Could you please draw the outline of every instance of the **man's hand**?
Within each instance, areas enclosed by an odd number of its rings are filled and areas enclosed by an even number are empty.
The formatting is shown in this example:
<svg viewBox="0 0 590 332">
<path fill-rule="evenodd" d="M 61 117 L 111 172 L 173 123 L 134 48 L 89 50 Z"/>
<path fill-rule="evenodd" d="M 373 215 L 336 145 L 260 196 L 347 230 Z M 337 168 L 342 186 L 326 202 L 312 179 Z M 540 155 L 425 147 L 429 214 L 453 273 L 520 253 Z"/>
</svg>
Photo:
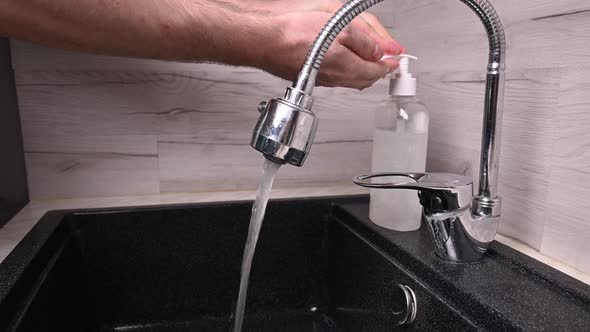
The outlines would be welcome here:
<svg viewBox="0 0 590 332">
<path fill-rule="evenodd" d="M 131 1 L 99 0 L 1 0 L 0 5 L 0 35 L 26 40 L 54 47 L 102 54 L 188 61 L 207 61 L 246 66 L 254 66 L 289 80 L 295 79 L 309 49 L 318 33 L 332 15 L 342 4 L 337 0 L 153 0 Z M 396 60 L 378 61 L 385 54 L 399 54 L 403 49 L 394 41 L 375 17 L 364 13 L 358 18 L 339 36 L 330 49 L 320 70 L 317 84 L 329 86 L 342 86 L 363 89 L 397 67 Z"/>
<path fill-rule="evenodd" d="M 389 38 L 380 36 L 363 22 L 358 21 L 345 29 L 337 38 L 329 49 L 320 69 L 317 84 L 325 86 L 339 86 L 360 89 L 366 88 L 398 67 L 398 62 L 393 59 L 378 61 L 386 54 L 396 55 L 401 53 L 402 49 L 398 44 Z M 277 41 L 274 50 L 265 57 L 266 63 L 258 65 L 271 73 L 289 80 L 295 79 L 313 42 L 321 29 L 332 15 L 325 12 L 303 12 L 286 14 L 276 18 L 277 26 L 282 27 L 282 40 Z"/>
<path fill-rule="evenodd" d="M 337 38 L 328 51 L 320 69 L 317 84 L 325 86 L 339 86 L 363 89 L 370 86 L 376 81 L 393 71 L 400 65 L 393 59 L 378 61 L 385 55 L 398 55 L 405 50 L 391 36 L 375 16 L 364 12 L 352 22 Z M 259 58 L 264 60 L 263 64 L 259 62 L 256 66 L 264 69 L 271 73 L 289 80 L 295 79 L 313 42 L 320 31 L 331 17 L 343 4 L 337 0 L 294 0 L 290 1 L 280 0 L 271 1 L 265 0 L 241 0 L 243 5 L 273 14 L 272 25 L 280 28 L 282 38 L 272 44 L 273 48 L 267 56 L 263 55 Z"/>
</svg>

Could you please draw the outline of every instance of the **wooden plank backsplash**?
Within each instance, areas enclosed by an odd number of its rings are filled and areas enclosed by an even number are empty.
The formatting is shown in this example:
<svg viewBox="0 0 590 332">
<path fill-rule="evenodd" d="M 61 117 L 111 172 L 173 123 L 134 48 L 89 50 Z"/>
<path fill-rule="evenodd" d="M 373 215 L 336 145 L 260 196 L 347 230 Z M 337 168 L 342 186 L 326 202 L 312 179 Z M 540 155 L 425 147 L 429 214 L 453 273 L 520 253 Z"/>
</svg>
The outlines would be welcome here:
<svg viewBox="0 0 590 332">
<path fill-rule="evenodd" d="M 12 51 L 18 89 L 31 196 L 35 199 L 182 192 L 252 189 L 256 187 L 261 159 L 247 144 L 258 115 L 255 108 L 259 101 L 280 95 L 289 83 L 254 69 L 204 64 L 177 63 L 87 55 L 49 49 L 26 43 L 14 42 Z M 502 145 L 500 192 L 504 200 L 501 233 L 519 240 L 586 273 L 590 273 L 590 220 L 584 216 L 585 208 L 590 205 L 590 114 L 590 42 L 590 3 L 586 0 L 494 0 L 495 5 L 505 25 L 508 45 L 508 67 Z M 373 10 L 411 53 L 420 57 L 414 69 L 419 79 L 419 93 L 432 112 L 428 157 L 428 170 L 455 172 L 476 177 L 478 172 L 487 41 L 479 20 L 459 1 L 398 0 L 384 2 Z M 317 89 L 315 109 L 321 119 L 317 137 L 308 163 L 302 168 L 284 168 L 276 186 L 291 187 L 350 183 L 351 177 L 370 169 L 373 111 L 385 94 L 388 83 L 382 82 L 362 92 L 345 89 Z"/>
<path fill-rule="evenodd" d="M 262 158 L 248 144 L 259 114 L 255 108 L 259 101 L 280 95 L 288 83 L 256 70 L 245 70 L 213 65 L 196 65 L 191 69 L 180 63 L 183 70 L 166 72 L 77 70 L 17 70 L 17 81 L 29 171 L 32 198 L 45 198 L 133 194 L 256 189 Z M 387 87 L 382 85 L 362 93 L 346 89 L 317 89 L 315 110 L 322 119 L 310 159 L 304 168 L 285 168 L 277 180 L 278 187 L 350 183 L 353 176 L 369 169 L 373 121 L 372 110 L 380 100 Z M 37 48 L 40 54 L 52 51 L 25 44 L 15 44 L 15 54 L 21 48 Z M 133 172 L 129 178 L 125 172 Z"/>
</svg>

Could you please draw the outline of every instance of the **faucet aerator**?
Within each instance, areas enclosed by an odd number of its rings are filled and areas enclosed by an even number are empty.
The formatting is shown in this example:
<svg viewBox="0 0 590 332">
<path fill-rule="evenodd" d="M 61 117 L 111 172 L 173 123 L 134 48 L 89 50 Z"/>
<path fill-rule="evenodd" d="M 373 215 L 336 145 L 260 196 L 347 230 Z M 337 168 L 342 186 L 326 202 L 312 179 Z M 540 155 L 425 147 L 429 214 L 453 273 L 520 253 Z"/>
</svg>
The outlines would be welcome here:
<svg viewBox="0 0 590 332">
<path fill-rule="evenodd" d="M 304 109 L 289 101 L 282 98 L 277 99 L 273 99 L 266 104 L 258 121 L 254 130 L 250 144 L 255 149 L 260 152 L 268 159 L 276 163 L 283 164 L 290 164 L 299 167 L 303 165 L 308 155 L 314 139 L 318 124 L 318 119 L 311 111 Z"/>
</svg>

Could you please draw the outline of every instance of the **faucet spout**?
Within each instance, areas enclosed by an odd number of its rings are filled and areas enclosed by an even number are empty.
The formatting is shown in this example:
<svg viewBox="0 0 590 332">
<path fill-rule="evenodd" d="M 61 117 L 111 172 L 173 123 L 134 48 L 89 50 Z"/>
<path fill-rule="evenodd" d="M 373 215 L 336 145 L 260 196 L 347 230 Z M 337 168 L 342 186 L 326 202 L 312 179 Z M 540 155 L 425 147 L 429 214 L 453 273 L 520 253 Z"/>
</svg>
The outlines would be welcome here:
<svg viewBox="0 0 590 332">
<path fill-rule="evenodd" d="M 460 0 L 476 14 L 483 24 L 488 37 L 489 50 L 484 107 L 484 117 L 481 150 L 479 185 L 479 195 L 486 198 L 497 198 L 497 191 L 501 130 L 503 107 L 504 80 L 506 43 L 503 27 L 496 11 L 488 0 Z M 297 80 L 293 83 L 293 88 L 309 95 L 312 94 L 317 74 L 329 47 L 338 34 L 357 16 L 372 6 L 384 0 L 353 0 L 347 2 L 330 20 L 321 31 L 308 54 Z"/>
<path fill-rule="evenodd" d="M 369 8 L 384 0 L 349 0 L 336 12 L 320 32 L 308 54 L 297 79 L 281 98 L 273 99 L 259 108 L 262 114 L 255 128 L 250 145 L 262 153 L 267 158 L 276 162 L 287 163 L 297 166 L 302 166 L 311 148 L 318 120 L 311 110 L 313 102 L 312 95 L 318 72 L 328 49 L 339 33 L 356 17 Z M 483 24 L 487 33 L 489 45 L 489 54 L 486 80 L 478 194 L 472 198 L 470 213 L 474 216 L 474 224 L 487 218 L 499 220 L 501 200 L 497 192 L 504 91 L 504 65 L 506 46 L 504 31 L 500 20 L 489 0 L 459 0 L 470 8 L 479 18 Z"/>
</svg>

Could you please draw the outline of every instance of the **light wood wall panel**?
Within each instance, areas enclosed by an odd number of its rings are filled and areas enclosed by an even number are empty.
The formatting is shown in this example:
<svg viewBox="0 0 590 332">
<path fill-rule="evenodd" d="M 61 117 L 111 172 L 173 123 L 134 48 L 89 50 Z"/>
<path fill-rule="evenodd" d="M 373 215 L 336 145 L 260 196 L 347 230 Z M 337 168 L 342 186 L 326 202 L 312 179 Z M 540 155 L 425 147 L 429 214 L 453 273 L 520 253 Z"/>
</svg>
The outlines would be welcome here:
<svg viewBox="0 0 590 332">
<path fill-rule="evenodd" d="M 589 68 L 570 69 L 565 71 L 558 107 L 555 111 L 553 125 L 556 129 L 557 133 L 553 148 L 547 205 L 547 214 L 545 222 L 541 252 L 554 257 L 572 266 L 578 267 L 584 271 L 590 271 L 590 220 L 587 214 L 590 202 L 590 72 Z"/>
<path fill-rule="evenodd" d="M 44 136 L 29 137 L 25 139 L 25 152 L 29 182 L 30 195 L 35 199 L 49 199 L 79 197 L 110 196 L 145 194 L 153 194 L 159 192 L 157 143 L 156 136 L 150 135 L 122 136 L 83 136 L 53 135 L 49 134 Z"/>
<path fill-rule="evenodd" d="M 259 174 L 260 157 L 247 146 L 257 115 L 255 108 L 259 101 L 280 95 L 289 83 L 251 68 L 236 68 L 207 64 L 176 63 L 97 56 L 49 49 L 21 42 L 13 42 L 13 51 L 32 198 L 242 189 L 255 188 Z M 590 172 L 590 158 L 584 150 L 590 144 L 587 97 L 590 62 L 590 3 L 586 0 L 493 0 L 505 26 L 508 46 L 508 68 L 500 180 L 500 192 L 504 200 L 501 233 L 519 239 L 547 255 L 560 259 L 580 270 L 590 272 L 588 257 L 588 223 L 583 216 L 583 208 L 590 205 L 586 175 Z M 420 78 L 420 95 L 432 111 L 428 166 L 431 171 L 450 171 L 477 177 L 478 170 L 483 100 L 483 82 L 487 56 L 487 41 L 479 20 L 459 1 L 411 0 L 389 0 L 373 9 L 401 43 L 420 59 L 413 68 Z M 276 186 L 288 187 L 350 183 L 350 177 L 369 169 L 374 107 L 383 99 L 386 86 L 384 82 L 362 93 L 345 89 L 317 89 L 315 109 L 321 119 L 316 142 L 306 167 L 282 169 Z"/>
<path fill-rule="evenodd" d="M 161 192 L 191 192 L 198 188 L 205 188 L 229 190 L 239 190 L 245 188 L 257 188 L 261 171 L 262 159 L 259 154 L 254 153 L 251 147 L 243 142 L 237 143 L 200 143 L 196 141 L 177 139 L 170 141 L 163 141 L 159 143 L 160 158 Z M 316 142 L 305 166 L 301 168 L 285 167 L 281 170 L 275 184 L 279 188 L 306 186 L 323 186 L 337 184 L 350 184 L 352 177 L 368 170 L 371 157 L 371 141 L 367 140 L 353 141 Z"/>
<path fill-rule="evenodd" d="M 585 0 L 496 0 L 492 2 L 497 10 L 505 26 L 508 50 L 507 63 L 510 69 L 519 68 L 555 68 L 572 65 L 585 67 L 590 61 L 590 44 L 586 42 L 590 34 L 590 3 Z M 419 55 L 421 59 L 415 69 L 424 72 L 458 70 L 485 70 L 487 58 L 487 39 L 482 25 L 466 6 L 459 1 L 415 0 L 392 0 L 390 4 L 396 8 L 392 11 L 394 34 L 410 52 Z"/>
<path fill-rule="evenodd" d="M 72 70 L 43 68 L 16 71 L 16 76 L 33 198 L 69 197 L 170 192 L 240 190 L 256 188 L 262 156 L 249 147 L 249 139 L 259 114 L 256 110 L 258 102 L 281 94 L 288 82 L 257 70 L 214 65 L 193 65 L 181 64 L 173 71 L 173 64 L 167 63 L 160 73 L 159 62 L 139 60 L 156 66 L 153 71 L 131 70 L 99 70 L 93 67 L 94 56 L 89 56 L 89 70 L 78 68 Z M 369 170 L 374 108 L 382 99 L 387 86 L 381 84 L 363 92 L 347 89 L 317 89 L 315 109 L 321 120 L 313 152 L 305 168 L 284 168 L 276 183 L 277 187 L 320 186 L 335 184 L 351 184 L 351 177 Z M 138 172 L 127 178 L 122 175 L 127 171 L 132 172 L 139 160 L 129 155 L 144 156 L 150 154 L 149 168 L 137 167 Z M 28 48 L 50 54 L 55 51 L 17 42 L 14 53 L 26 53 Z M 144 146 L 124 144 L 129 137 L 145 139 Z M 121 140 L 125 155 L 109 150 L 117 140 Z M 90 185 L 82 178 L 99 181 L 103 185 Z M 64 168 L 79 163 L 84 164 L 63 172 Z M 141 150 L 149 145 L 154 151 L 147 153 Z M 101 181 L 104 177 L 112 177 L 114 181 Z M 113 62 L 130 60 L 116 58 Z"/>
</svg>

